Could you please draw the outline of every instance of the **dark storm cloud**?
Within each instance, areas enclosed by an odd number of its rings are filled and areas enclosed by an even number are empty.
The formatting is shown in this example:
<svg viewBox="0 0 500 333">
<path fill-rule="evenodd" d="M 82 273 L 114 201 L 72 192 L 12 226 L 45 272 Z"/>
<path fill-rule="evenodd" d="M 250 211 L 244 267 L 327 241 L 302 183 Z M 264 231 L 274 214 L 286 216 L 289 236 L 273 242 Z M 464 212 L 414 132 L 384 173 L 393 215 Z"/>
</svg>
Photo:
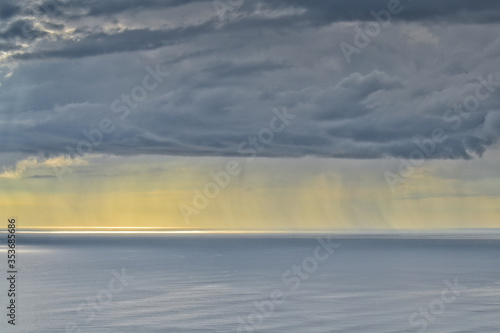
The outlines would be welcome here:
<svg viewBox="0 0 500 333">
<path fill-rule="evenodd" d="M 38 10 L 51 15 L 72 18 L 115 15 L 128 11 L 139 11 L 149 9 L 165 9 L 182 6 L 192 3 L 198 3 L 212 6 L 213 1 L 209 0 L 115 0 L 103 1 L 93 0 L 89 1 L 67 0 L 46 0 L 39 5 Z M 244 1 L 241 10 L 251 10 L 257 6 L 267 6 L 271 8 L 284 9 L 292 7 L 307 9 L 307 14 L 303 17 L 320 22 L 324 21 L 331 22 L 361 20 L 371 20 L 370 11 L 387 9 L 389 0 L 362 0 L 358 1 L 342 0 L 331 1 L 327 0 L 312 0 L 308 1 L 296 0 L 272 0 L 263 2 L 255 1 Z M 466 0 L 444 0 L 438 1 L 422 0 L 420 1 L 401 1 L 400 5 L 405 9 L 396 18 L 403 20 L 417 20 L 451 18 L 485 22 L 496 21 L 500 18 L 500 4 L 493 0 L 476 1 Z M 14 13 L 13 5 L 10 5 L 4 10 L 9 13 Z M 230 6 L 235 2 L 222 2 Z M 64 14 L 69 10 L 73 14 Z"/>
<path fill-rule="evenodd" d="M 369 12 L 374 11 L 387 10 L 389 3 L 393 3 L 397 8 L 401 8 L 401 12 L 392 18 L 399 20 L 417 21 L 420 20 L 462 20 L 480 22 L 491 22 L 500 20 L 500 2 L 492 0 L 481 1 L 461 0 L 442 0 L 438 1 L 426 0 L 422 1 L 374 0 L 360 0 L 356 1 L 344 0 L 331 1 L 327 0 L 313 0 L 309 1 L 293 0 L 272 0 L 274 1 L 265 2 L 276 8 L 284 8 L 292 6 L 307 9 L 309 18 L 321 23 L 330 22 L 361 20 L 373 20 L 373 16 Z"/>
<path fill-rule="evenodd" d="M 84 151 L 119 155 L 160 154 L 195 156 L 247 156 L 253 147 L 260 156 L 298 157 L 309 155 L 325 157 L 360 158 L 407 157 L 422 142 L 430 139 L 437 128 L 447 136 L 426 158 L 470 158 L 482 155 L 500 136 L 500 46 L 498 15 L 500 3 L 492 1 L 404 1 L 402 12 L 347 63 L 339 47 L 341 42 L 354 43 L 355 28 L 363 28 L 371 10 L 379 11 L 387 8 L 387 1 L 244 1 L 219 17 L 211 1 L 46 1 L 36 9 L 21 1 L 10 7 L 0 5 L 0 14 L 7 18 L 0 28 L 0 49 L 5 52 L 0 69 L 0 154 L 74 154 L 83 141 L 100 141 Z M 282 108 L 294 116 L 284 130 L 274 133 L 270 143 L 252 147 L 250 140 L 269 128 L 274 108 Z M 100 120 L 111 119 L 114 130 L 97 136 Z M 124 99 L 142 88 L 148 95 L 127 105 Z M 149 71 L 157 67 L 170 74 L 154 82 Z M 452 106 L 467 103 L 472 110 L 454 110 Z M 149 84 L 155 83 L 154 89 L 144 90 L 145 75 Z"/>
<path fill-rule="evenodd" d="M 34 26 L 34 22 L 30 20 L 16 20 L 10 24 L 4 31 L 0 32 L 0 39 L 6 40 L 19 38 L 25 41 L 31 41 L 47 35 L 45 31 L 38 29 Z"/>
<path fill-rule="evenodd" d="M 14 1 L 10 1 L 6 0 L 7 1 L 2 1 L 0 4 L 0 19 L 5 20 L 10 18 L 14 16 L 20 12 L 20 7 L 18 7 Z"/>
<path fill-rule="evenodd" d="M 80 58 L 102 54 L 106 54 L 120 52 L 127 52 L 156 49 L 164 46 L 178 43 L 195 34 L 203 32 L 205 25 L 193 27 L 174 29 L 166 31 L 162 30 L 139 29 L 122 31 L 113 33 L 100 32 L 90 33 L 86 36 L 81 38 L 76 41 L 72 40 L 59 41 L 53 44 L 47 49 L 40 49 L 34 52 L 28 52 L 15 54 L 12 58 L 19 59 L 63 58 Z"/>
<path fill-rule="evenodd" d="M 69 0 L 45 0 L 36 8 L 39 12 L 48 14 L 49 16 L 70 18 L 75 19 L 83 17 L 102 16 L 107 16 L 121 13 L 127 11 L 132 11 L 136 12 L 147 9 L 162 9 L 185 5 L 191 3 L 202 2 L 211 3 L 211 0 L 110 0 L 106 1 L 92 0 L 87 1 Z M 68 10 L 71 14 L 67 14 Z"/>
<path fill-rule="evenodd" d="M 302 1 L 273 0 L 264 2 L 243 1 L 241 6 L 235 8 L 243 19 L 227 22 L 224 31 L 238 31 L 243 34 L 250 29 L 275 29 L 287 33 L 310 26 L 323 26 L 331 23 L 343 21 L 374 20 L 371 11 L 387 10 L 388 0 L 362 1 L 328 1 L 324 0 Z M 77 57 L 115 52 L 154 49 L 171 44 L 173 36 L 183 37 L 184 32 L 189 32 L 192 38 L 194 34 L 217 33 L 219 28 L 216 23 L 218 19 L 215 15 L 213 20 L 206 21 L 196 29 L 158 29 L 143 28 L 133 32 L 108 32 L 96 31 L 88 35 L 80 36 L 81 28 L 75 29 L 73 38 L 51 43 L 49 51 L 44 47 L 35 47 L 33 51 L 14 54 L 15 59 L 26 59 L 58 57 Z M 20 13 L 27 15 L 57 19 L 58 22 L 43 21 L 43 25 L 52 29 L 62 29 L 61 19 L 69 21 L 102 16 L 109 16 L 116 20 L 120 18 L 120 14 L 134 15 L 142 11 L 147 12 L 158 10 L 165 10 L 191 5 L 199 5 L 202 12 L 217 13 L 212 0 L 192 0 L 188 1 L 174 0 L 148 0 L 78 1 L 48 0 L 41 3 L 36 7 L 19 4 L 20 8 L 15 11 L 13 5 L 5 5 L 10 16 Z M 437 20 L 471 22 L 498 22 L 500 18 L 500 3 L 493 1 L 474 2 L 465 0 L 458 1 L 446 0 L 438 2 L 427 0 L 401 4 L 398 6 L 400 13 L 391 16 L 391 20 L 417 21 L 422 20 Z M 16 35 L 30 40 L 39 39 L 45 36 L 45 32 L 34 28 L 31 23 L 17 20 L 3 34 Z M 264 17 L 254 15 L 262 9 L 284 11 L 291 9 L 304 9 L 301 14 L 277 17 Z M 122 44 L 125 38 L 131 38 L 127 46 Z M 229 1 L 227 8 L 232 8 Z"/>
</svg>

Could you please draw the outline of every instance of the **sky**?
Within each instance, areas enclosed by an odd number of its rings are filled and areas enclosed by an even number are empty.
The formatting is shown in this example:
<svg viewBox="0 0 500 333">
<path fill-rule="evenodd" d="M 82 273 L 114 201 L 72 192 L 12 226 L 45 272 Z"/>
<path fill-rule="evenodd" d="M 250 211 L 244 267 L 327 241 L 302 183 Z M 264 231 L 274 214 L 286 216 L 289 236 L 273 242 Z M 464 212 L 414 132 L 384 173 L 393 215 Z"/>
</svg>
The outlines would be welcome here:
<svg viewBox="0 0 500 333">
<path fill-rule="evenodd" d="M 491 0 L 348 1 L 160 0 L 21 0 L 0 2 L 0 207 L 5 219 L 14 215 L 22 228 L 147 228 L 249 231 L 370 230 L 494 228 L 500 227 L 500 144 L 500 2 Z"/>
</svg>

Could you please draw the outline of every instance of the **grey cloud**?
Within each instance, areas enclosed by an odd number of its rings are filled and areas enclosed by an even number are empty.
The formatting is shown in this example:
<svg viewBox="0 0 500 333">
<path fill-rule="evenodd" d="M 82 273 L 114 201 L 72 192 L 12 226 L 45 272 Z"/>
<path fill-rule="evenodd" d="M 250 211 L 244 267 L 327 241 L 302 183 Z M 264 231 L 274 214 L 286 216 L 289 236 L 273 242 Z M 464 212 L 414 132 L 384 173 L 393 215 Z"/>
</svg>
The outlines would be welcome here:
<svg viewBox="0 0 500 333">
<path fill-rule="evenodd" d="M 0 42 L 0 50 L 3 51 L 13 51 L 18 50 L 21 48 L 20 46 L 15 44 L 15 43 L 10 42 L 6 41 L 8 42 Z"/>
<path fill-rule="evenodd" d="M 394 3 L 399 4 L 398 8 L 403 8 L 400 13 L 391 17 L 395 20 L 406 20 L 410 21 L 429 20 L 449 20 L 475 22 L 498 22 L 500 19 L 500 3 L 493 0 L 488 0 L 479 2 L 467 0 L 415 1 L 410 2 L 406 1 L 399 1 L 395 0 Z M 342 0 L 338 1 L 318 0 L 305 1 L 295 0 L 275 0 L 267 3 L 274 7 L 281 8 L 292 6 L 307 9 L 309 18 L 317 22 L 329 22 L 365 20 L 373 20 L 373 16 L 369 13 L 373 11 L 377 12 L 388 9 L 389 0 L 366 0 L 356 1 Z"/>
<path fill-rule="evenodd" d="M 60 30 L 64 29 L 64 24 L 59 24 L 51 22 L 45 21 L 43 21 L 42 24 L 43 24 L 45 28 L 53 30 Z"/>
<path fill-rule="evenodd" d="M 140 11 L 146 9 L 154 10 L 163 8 L 163 9 L 185 5 L 191 3 L 202 2 L 211 3 L 211 0 L 110 0 L 106 1 L 92 0 L 87 1 L 69 0 L 47 0 L 38 5 L 38 12 L 46 14 L 50 16 L 60 17 L 64 17 L 72 19 L 77 19 L 82 17 L 103 16 L 107 16 L 122 13 L 126 11 Z M 68 10 L 71 14 L 67 14 Z"/>
<path fill-rule="evenodd" d="M 2 68 L 0 98 L 0 152 L 4 154 L 69 154 L 68 147 L 74 152 L 82 140 L 88 140 L 82 131 L 96 130 L 102 118 L 111 118 L 116 130 L 103 134 L 102 143 L 91 147 L 92 152 L 115 155 L 160 154 L 192 156 L 240 156 L 238 146 L 268 126 L 275 107 L 284 107 L 297 117 L 283 131 L 275 134 L 272 142 L 257 152 L 261 157 L 292 157 L 309 156 L 355 158 L 406 158 L 418 147 L 414 138 L 428 139 L 435 128 L 442 128 L 448 137 L 428 158 L 468 159 L 482 155 L 500 137 L 500 86 L 471 113 L 460 118 L 460 123 L 447 121 L 444 116 L 450 108 L 473 94 L 479 75 L 486 77 L 500 67 L 498 29 L 500 24 L 495 22 L 496 2 L 486 1 L 473 5 L 465 1 L 420 2 L 403 13 L 348 64 L 339 49 L 339 42 L 352 42 L 354 26 L 363 26 L 358 22 L 337 22 L 363 19 L 368 11 L 386 8 L 386 2 L 276 1 L 262 3 L 260 15 L 253 2 L 244 2 L 234 20 L 219 22 L 210 1 L 191 1 L 194 17 L 201 11 L 213 10 L 211 18 L 192 24 L 144 27 L 144 19 L 134 28 L 119 28 L 107 15 L 114 15 L 121 23 L 134 21 L 133 8 L 146 17 L 153 14 L 144 8 L 162 10 L 184 6 L 180 1 L 142 1 L 139 6 L 135 1 L 84 2 L 73 1 L 63 3 L 60 11 L 38 20 L 46 29 L 69 32 L 63 36 L 40 31 L 25 49 L 10 40 L 0 42 L 2 50 L 19 51 L 4 62 L 16 66 Z M 111 109 L 111 104 L 142 84 L 148 66 L 157 66 L 171 74 L 122 120 Z M 14 15 L 4 27 L 14 33 L 21 22 Z M 305 8 L 304 12 L 287 16 L 278 11 L 292 8 Z M 466 12 L 471 17 L 463 24 L 455 19 Z M 443 17 L 443 22 L 434 22 L 435 17 Z M 496 72 L 494 80 L 500 81 L 500 76 Z"/>
<path fill-rule="evenodd" d="M 78 58 L 120 52 L 131 52 L 135 51 L 156 49 L 168 45 L 176 44 L 192 35 L 203 31 L 204 26 L 164 30 L 138 29 L 134 30 L 126 30 L 114 33 L 108 33 L 104 32 L 92 33 L 76 41 L 72 40 L 64 41 L 57 41 L 48 48 L 29 53 L 22 53 L 14 54 L 13 59 L 20 59 L 63 58 Z"/>
<path fill-rule="evenodd" d="M 14 16 L 20 12 L 20 7 L 13 2 L 6 0 L 7 1 L 2 1 L 0 4 L 0 18 L 4 20 L 6 20 Z"/>
<path fill-rule="evenodd" d="M 35 28 L 34 24 L 32 20 L 16 20 L 9 25 L 8 28 L 0 33 L 0 38 L 7 40 L 12 39 L 19 38 L 23 40 L 30 41 L 47 35 L 47 32 Z"/>
<path fill-rule="evenodd" d="M 377 11 L 388 8 L 388 0 L 368 0 L 354 1 L 342 0 L 338 1 L 318 0 L 303 1 L 295 0 L 272 0 L 264 2 L 245 1 L 239 10 L 249 12 L 254 10 L 257 6 L 280 9 L 297 8 L 304 8 L 307 12 L 304 19 L 318 23 L 363 20 L 371 20 L 374 18 L 369 14 L 372 10 Z M 211 9 L 213 1 L 209 0 L 119 0 L 101 1 L 93 0 L 84 2 L 76 0 L 46 0 L 39 7 L 39 11 L 55 16 L 60 16 L 74 19 L 83 17 L 116 15 L 128 11 L 134 11 L 164 9 L 195 3 L 202 4 Z M 412 2 L 401 1 L 401 5 L 404 10 L 394 18 L 400 20 L 453 19 L 481 22 L 491 22 L 500 20 L 500 4 L 493 0 L 478 1 L 462 0 L 443 0 L 439 1 L 424 0 Z M 70 10 L 72 14 L 64 14 Z"/>
<path fill-rule="evenodd" d="M 285 70 L 290 67 L 289 65 L 277 63 L 270 63 L 266 61 L 258 63 L 253 63 L 237 64 L 230 62 L 223 62 L 210 67 L 203 70 L 212 74 L 219 79 L 222 78 L 237 76 L 248 76 L 254 74 L 279 70 Z"/>
<path fill-rule="evenodd" d="M 212 1 L 195 0 L 189 1 L 173 0 L 169 1 L 153 0 L 142 1 L 138 0 L 118 1 L 71 1 L 49 0 L 42 3 L 37 10 L 25 5 L 23 11 L 37 17 L 47 17 L 58 22 L 44 21 L 45 27 L 59 28 L 63 26 L 62 21 L 79 21 L 86 17 L 99 17 L 105 15 L 122 15 L 126 12 L 134 13 L 146 10 L 166 10 L 179 7 L 185 7 L 191 4 L 198 6 L 200 11 L 211 14 L 212 18 L 200 25 L 195 25 L 186 17 L 183 24 L 190 27 L 171 29 L 150 29 L 146 28 L 122 31 L 118 33 L 89 30 L 86 26 L 77 27 L 73 33 L 73 38 L 55 41 L 44 41 L 45 32 L 30 28 L 26 39 L 33 41 L 40 40 L 45 42 L 38 44 L 34 42 L 32 50 L 15 54 L 14 59 L 31 59 L 57 57 L 64 58 L 129 51 L 157 49 L 171 44 L 174 36 L 192 38 L 199 34 L 239 31 L 243 37 L 248 29 L 272 29 L 285 34 L 312 26 L 324 26 L 336 22 L 345 21 L 374 20 L 370 12 L 387 8 L 387 1 L 359 1 L 355 2 L 315 0 L 306 2 L 277 0 L 264 3 L 245 1 L 242 6 L 235 9 L 242 16 L 237 19 L 226 22 L 219 32 L 218 18 Z M 454 1 L 448 0 L 437 2 L 428 0 L 403 4 L 404 9 L 399 15 L 393 15 L 393 19 L 415 21 L 439 19 L 453 19 L 460 22 L 498 22 L 500 18 L 500 3 L 492 1 L 474 3 L 470 1 Z M 301 14 L 267 17 L 257 14 L 264 10 L 274 9 L 284 11 L 298 8 L 306 10 Z M 124 40 L 129 38 L 131 43 L 125 44 Z M 78 35 L 84 31 L 84 36 Z M 163 34 L 163 40 L 158 36 Z M 19 35 L 18 31 L 13 33 Z"/>
<path fill-rule="evenodd" d="M 364 104 L 365 98 L 379 91 L 386 91 L 403 87 L 403 85 L 397 78 L 393 78 L 382 72 L 376 70 L 364 76 L 356 72 L 343 79 L 333 88 L 323 91 L 315 97 L 312 103 L 318 114 L 318 119 L 327 120 L 347 118 L 355 118 L 371 112 L 371 108 Z"/>
</svg>

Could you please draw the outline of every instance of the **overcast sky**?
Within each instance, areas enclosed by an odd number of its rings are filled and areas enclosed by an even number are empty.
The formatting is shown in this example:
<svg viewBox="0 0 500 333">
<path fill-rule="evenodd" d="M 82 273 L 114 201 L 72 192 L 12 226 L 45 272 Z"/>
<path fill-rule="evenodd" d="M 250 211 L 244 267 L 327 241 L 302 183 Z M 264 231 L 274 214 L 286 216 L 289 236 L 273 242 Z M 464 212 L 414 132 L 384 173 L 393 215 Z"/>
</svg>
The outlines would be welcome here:
<svg viewBox="0 0 500 333">
<path fill-rule="evenodd" d="M 260 158 L 326 158 L 375 161 L 363 169 L 384 180 L 384 169 L 375 163 L 394 163 L 391 172 L 396 172 L 399 159 L 420 158 L 431 161 L 484 159 L 486 153 L 496 162 L 500 133 L 500 2 L 492 0 L 477 1 L 455 0 L 354 1 L 342 0 L 278 0 L 270 1 L 236 0 L 209 1 L 195 0 L 47 0 L 3 0 L 0 4 L 0 168 L 4 168 L 3 178 L 20 178 L 26 170 L 58 164 L 58 157 L 76 168 L 86 168 L 99 158 L 133 158 L 147 155 L 184 158 L 249 157 L 254 148 Z M 287 126 L 279 131 L 274 131 L 265 146 L 252 144 L 250 137 L 268 134 L 271 124 Z M 480 164 L 489 175 L 499 164 L 486 161 Z M 30 177 L 50 177 L 46 174 L 31 174 Z"/>
<path fill-rule="evenodd" d="M 416 146 L 414 137 L 429 138 L 435 128 L 443 128 L 449 137 L 430 158 L 468 158 L 480 155 L 498 139 L 500 125 L 498 92 L 484 101 L 459 123 L 452 118 L 460 113 L 446 113 L 448 109 L 473 94 L 479 75 L 500 83 L 500 41 L 498 37 L 499 1 L 438 1 L 422 0 L 395 4 L 390 23 L 379 28 L 380 32 L 355 44 L 356 26 L 364 31 L 371 12 L 388 11 L 387 1 L 238 1 L 227 2 L 199 1 L 136 0 L 123 1 L 1 1 L 0 48 L 3 52 L 0 98 L 0 148 L 2 153 L 68 153 L 67 145 L 74 147 L 85 137 L 81 131 L 97 128 L 100 120 L 106 116 L 116 123 L 117 129 L 104 137 L 103 143 L 92 151 L 119 155 L 150 154 L 203 155 L 236 155 L 238 145 L 266 125 L 272 117 L 272 109 L 283 107 L 296 117 L 284 134 L 276 137 L 262 154 L 269 156 L 315 156 L 356 158 L 407 157 Z M 148 67 L 170 73 L 143 101 L 141 90 L 134 91 L 141 102 L 121 121 L 122 112 L 111 111 L 111 103 L 143 82 Z M 341 42 L 359 48 L 346 59 L 341 48 Z"/>
</svg>

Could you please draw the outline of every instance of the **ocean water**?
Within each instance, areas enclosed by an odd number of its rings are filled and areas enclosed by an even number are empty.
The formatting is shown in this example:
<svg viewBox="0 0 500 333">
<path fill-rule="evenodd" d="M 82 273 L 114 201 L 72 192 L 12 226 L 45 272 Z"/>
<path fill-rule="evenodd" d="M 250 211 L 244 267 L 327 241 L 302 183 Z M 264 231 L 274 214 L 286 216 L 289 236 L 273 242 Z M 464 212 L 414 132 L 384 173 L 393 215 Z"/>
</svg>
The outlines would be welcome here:
<svg viewBox="0 0 500 333">
<path fill-rule="evenodd" d="M 18 235 L 16 327 L 7 324 L 7 280 L 2 278 L 0 284 L 0 300 L 3 311 L 0 332 L 94 332 L 98 333 L 115 332 L 338 332 L 441 332 L 500 332 L 500 241 L 499 237 L 425 236 L 334 236 L 259 236 L 111 235 L 22 234 Z M 1 234 L 1 271 L 6 276 L 5 234 Z"/>
</svg>

